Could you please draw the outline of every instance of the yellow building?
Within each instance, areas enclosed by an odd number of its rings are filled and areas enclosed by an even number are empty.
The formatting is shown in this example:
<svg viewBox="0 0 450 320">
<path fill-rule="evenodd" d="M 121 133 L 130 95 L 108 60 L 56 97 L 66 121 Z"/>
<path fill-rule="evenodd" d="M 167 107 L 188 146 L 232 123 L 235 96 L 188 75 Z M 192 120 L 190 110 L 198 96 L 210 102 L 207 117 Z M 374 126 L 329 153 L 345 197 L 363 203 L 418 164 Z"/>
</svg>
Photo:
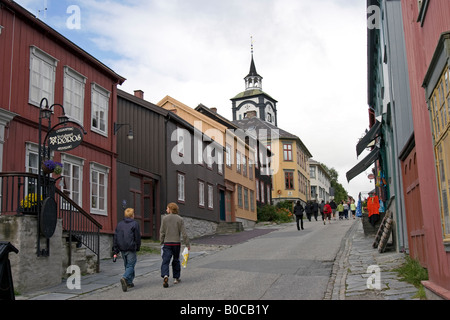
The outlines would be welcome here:
<svg viewBox="0 0 450 320">
<path fill-rule="evenodd" d="M 272 199 L 274 203 L 282 201 L 290 201 L 295 202 L 299 199 L 304 205 L 310 198 L 310 184 L 308 160 L 312 155 L 303 143 L 300 138 L 268 122 L 261 119 L 253 114 L 248 113 L 244 119 L 232 121 L 237 125 L 247 130 L 253 130 L 259 139 L 274 154 L 270 159 L 270 165 L 272 176 Z"/>
<path fill-rule="evenodd" d="M 225 126 L 203 114 L 169 96 L 165 96 L 157 105 L 167 110 L 174 112 L 197 129 L 218 143 L 223 146 L 224 150 L 222 162 L 224 166 L 225 208 L 225 221 L 230 222 L 241 222 L 245 226 L 253 226 L 257 219 L 255 192 L 255 175 L 253 163 L 254 155 L 254 150 L 247 145 Z"/>
</svg>

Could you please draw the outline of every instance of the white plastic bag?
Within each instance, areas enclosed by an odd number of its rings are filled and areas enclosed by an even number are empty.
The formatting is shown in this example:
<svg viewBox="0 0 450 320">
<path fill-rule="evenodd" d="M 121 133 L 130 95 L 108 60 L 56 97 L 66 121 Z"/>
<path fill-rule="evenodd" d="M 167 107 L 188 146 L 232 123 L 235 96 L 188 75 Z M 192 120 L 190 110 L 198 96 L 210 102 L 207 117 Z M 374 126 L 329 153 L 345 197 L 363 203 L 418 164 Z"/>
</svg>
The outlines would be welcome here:
<svg viewBox="0 0 450 320">
<path fill-rule="evenodd" d="M 189 251 L 187 247 L 185 247 L 182 252 L 182 260 L 181 264 L 183 268 L 186 268 L 189 255 Z"/>
</svg>

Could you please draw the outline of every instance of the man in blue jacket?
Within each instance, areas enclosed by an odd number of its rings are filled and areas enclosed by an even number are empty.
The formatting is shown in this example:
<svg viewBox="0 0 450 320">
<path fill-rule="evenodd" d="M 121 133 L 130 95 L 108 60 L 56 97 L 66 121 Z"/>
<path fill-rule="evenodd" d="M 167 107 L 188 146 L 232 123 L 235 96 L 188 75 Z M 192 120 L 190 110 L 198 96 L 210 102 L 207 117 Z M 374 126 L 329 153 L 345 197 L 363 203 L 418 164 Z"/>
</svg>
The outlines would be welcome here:
<svg viewBox="0 0 450 320">
<path fill-rule="evenodd" d="M 134 220 L 134 209 L 128 207 L 125 211 L 125 218 L 117 225 L 114 236 L 113 253 L 116 254 L 120 252 L 124 261 L 125 272 L 120 280 L 122 286 L 122 290 L 126 292 L 128 288 L 134 286 L 133 282 L 135 275 L 135 267 L 137 260 L 136 252 L 140 250 L 141 242 L 140 228 L 138 222 Z"/>
</svg>

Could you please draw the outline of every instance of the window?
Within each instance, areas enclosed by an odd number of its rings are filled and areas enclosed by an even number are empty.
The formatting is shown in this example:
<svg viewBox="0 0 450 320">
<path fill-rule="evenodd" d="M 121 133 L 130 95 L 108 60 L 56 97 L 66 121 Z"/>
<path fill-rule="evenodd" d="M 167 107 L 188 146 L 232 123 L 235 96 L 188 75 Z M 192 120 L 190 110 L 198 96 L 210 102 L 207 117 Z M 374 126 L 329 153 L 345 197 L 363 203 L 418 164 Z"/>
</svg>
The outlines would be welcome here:
<svg viewBox="0 0 450 320">
<path fill-rule="evenodd" d="M 91 93 L 92 97 L 91 98 L 92 108 L 91 125 L 93 131 L 101 134 L 106 136 L 108 128 L 108 115 L 109 99 L 110 93 L 105 89 L 94 83 L 93 82 Z"/>
<path fill-rule="evenodd" d="M 213 206 L 214 202 L 213 191 L 213 186 L 209 184 L 208 185 L 208 207 L 209 209 L 213 209 L 214 205 Z"/>
<path fill-rule="evenodd" d="M 226 165 L 227 167 L 231 167 L 232 165 L 232 160 L 231 147 L 228 143 L 226 146 Z"/>
<path fill-rule="evenodd" d="M 217 163 L 218 169 L 217 169 L 219 174 L 223 175 L 223 153 L 224 152 L 220 151 L 218 153 L 218 159 L 217 157 L 218 162 Z"/>
<path fill-rule="evenodd" d="M 248 191 L 250 191 L 246 188 L 244 188 L 244 208 L 247 210 L 249 210 L 249 196 Z"/>
<path fill-rule="evenodd" d="M 441 215 L 444 237 L 445 240 L 450 241 L 450 185 L 449 181 L 450 177 L 450 125 L 450 85 L 448 80 L 450 76 L 450 70 L 446 65 L 438 80 L 435 87 L 431 94 L 429 101 L 430 107 L 430 116 L 432 124 L 432 130 L 436 163 L 436 169 L 438 186 L 438 190 L 440 201 Z"/>
<path fill-rule="evenodd" d="M 178 172 L 177 175 L 177 198 L 179 202 L 184 202 L 185 200 L 185 174 L 183 173 Z"/>
<path fill-rule="evenodd" d="M 251 211 L 254 211 L 255 209 L 254 201 L 255 201 L 254 195 L 254 191 L 252 190 L 250 190 L 250 205 Z"/>
<path fill-rule="evenodd" d="M 202 137 L 199 137 L 195 136 L 196 144 L 196 155 L 197 159 L 196 160 L 196 164 L 204 165 L 203 164 L 203 142 L 201 138 Z M 179 141 L 178 132 L 180 130 L 177 130 L 177 141 Z M 179 152 L 181 151 L 179 150 L 178 150 Z"/>
<path fill-rule="evenodd" d="M 82 207 L 82 195 L 81 191 L 82 181 L 82 170 L 84 163 L 83 159 L 66 154 L 61 154 L 61 161 L 63 165 L 63 170 L 62 174 L 63 178 L 63 184 L 62 191 L 72 199 L 76 203 Z"/>
<path fill-rule="evenodd" d="M 64 69 L 64 108 L 66 115 L 70 116 L 81 124 L 83 124 L 84 106 L 84 97 L 86 78 L 80 74 L 69 67 L 65 66 Z"/>
<path fill-rule="evenodd" d="M 108 189 L 108 178 L 109 168 L 100 164 L 94 163 L 90 163 L 90 175 L 91 179 L 90 184 L 90 207 L 91 213 L 99 214 L 103 215 L 107 215 L 107 203 L 108 199 L 107 195 Z"/>
<path fill-rule="evenodd" d="M 38 162 L 38 144 L 26 143 L 26 172 L 38 174 L 39 165 Z"/>
<path fill-rule="evenodd" d="M 244 155 L 242 155 L 242 167 L 243 175 L 246 176 L 247 176 L 247 157 Z"/>
<path fill-rule="evenodd" d="M 311 179 L 315 179 L 316 177 L 316 167 L 314 166 L 310 166 L 310 177 Z"/>
<path fill-rule="evenodd" d="M 238 173 L 241 173 L 241 153 L 237 151 L 236 154 L 236 169 Z"/>
<path fill-rule="evenodd" d="M 294 176 L 293 171 L 285 171 L 285 189 L 294 189 Z"/>
<path fill-rule="evenodd" d="M 293 160 L 292 155 L 292 144 L 288 143 L 283 143 L 283 155 L 284 161 L 291 161 Z"/>
<path fill-rule="evenodd" d="M 33 173 L 37 174 L 39 169 L 38 154 L 38 145 L 33 143 L 26 143 L 26 165 L 25 163 L 26 172 Z M 25 194 L 36 193 L 37 193 L 37 181 L 36 179 L 32 179 L 26 178 L 25 181 Z"/>
<path fill-rule="evenodd" d="M 260 181 L 260 191 L 261 193 L 260 202 L 264 203 L 265 202 L 264 189 L 264 182 L 262 181 Z"/>
<path fill-rule="evenodd" d="M 238 185 L 237 189 L 238 191 L 238 205 L 241 209 L 243 206 L 242 190 L 242 186 Z"/>
<path fill-rule="evenodd" d="M 199 181 L 198 183 L 199 199 L 199 205 L 200 207 L 204 207 L 205 205 L 205 186 L 203 181 Z"/>
<path fill-rule="evenodd" d="M 256 189 L 255 187 L 256 196 L 256 200 L 258 201 L 260 200 L 259 193 L 259 180 L 257 179 L 255 179 L 255 183 Z"/>
<path fill-rule="evenodd" d="M 54 102 L 55 74 L 58 60 L 49 55 L 35 46 L 30 46 L 30 76 L 29 99 L 29 103 L 39 107 L 42 98 L 47 98 L 50 107 Z"/>
</svg>

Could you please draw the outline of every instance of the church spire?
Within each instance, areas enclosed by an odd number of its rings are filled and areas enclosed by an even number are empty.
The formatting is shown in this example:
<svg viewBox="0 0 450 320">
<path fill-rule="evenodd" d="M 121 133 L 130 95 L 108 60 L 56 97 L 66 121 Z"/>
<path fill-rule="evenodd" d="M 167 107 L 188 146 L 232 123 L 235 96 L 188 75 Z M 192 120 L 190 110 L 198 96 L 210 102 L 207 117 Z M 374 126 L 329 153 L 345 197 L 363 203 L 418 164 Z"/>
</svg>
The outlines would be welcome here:
<svg viewBox="0 0 450 320">
<path fill-rule="evenodd" d="M 262 77 L 257 73 L 254 61 L 253 54 L 253 39 L 251 36 L 251 61 L 249 74 L 244 78 L 246 86 L 246 90 L 251 90 L 255 89 L 262 90 Z"/>
</svg>

